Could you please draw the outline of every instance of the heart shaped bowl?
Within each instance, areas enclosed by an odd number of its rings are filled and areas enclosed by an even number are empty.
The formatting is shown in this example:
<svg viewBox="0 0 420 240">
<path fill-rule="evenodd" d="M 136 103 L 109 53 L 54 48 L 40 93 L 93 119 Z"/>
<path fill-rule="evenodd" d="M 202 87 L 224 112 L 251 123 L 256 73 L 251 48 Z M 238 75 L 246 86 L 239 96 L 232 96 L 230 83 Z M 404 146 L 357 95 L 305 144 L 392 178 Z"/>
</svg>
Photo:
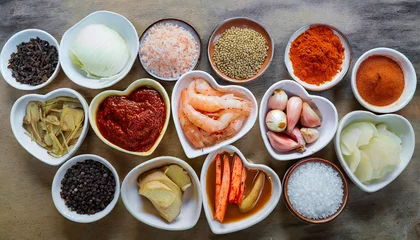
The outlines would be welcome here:
<svg viewBox="0 0 420 240">
<path fill-rule="evenodd" d="M 104 91 L 95 96 L 91 103 L 89 107 L 89 118 L 90 124 L 92 128 L 96 134 L 104 143 L 113 148 L 122 152 L 123 152 L 139 156 L 146 156 L 151 155 L 159 144 L 163 137 L 166 131 L 169 122 L 170 114 L 170 103 L 168 95 L 166 91 L 161 84 L 154 80 L 145 78 L 134 81 L 130 84 L 125 91 L 110 90 Z M 166 116 L 163 128 L 159 136 L 156 140 L 155 143 L 148 151 L 144 152 L 130 151 L 122 148 L 114 144 L 109 141 L 103 136 L 98 128 L 97 123 L 97 112 L 102 102 L 107 98 L 111 96 L 127 96 L 132 92 L 141 87 L 150 87 L 158 91 L 162 97 L 165 104 Z"/>
<path fill-rule="evenodd" d="M 89 223 L 97 221 L 101 219 L 110 213 L 113 209 L 118 201 L 120 193 L 120 186 L 119 177 L 117 172 L 110 162 L 99 156 L 91 154 L 82 154 L 84 155 L 79 155 L 72 158 L 60 167 L 57 171 L 54 177 L 52 185 L 52 198 L 55 206 L 60 213 L 66 218 L 74 222 L 83 223 Z M 79 214 L 75 211 L 71 211 L 65 204 L 65 201 L 61 197 L 61 183 L 68 169 L 79 162 L 82 162 L 86 160 L 93 160 L 100 163 L 104 165 L 111 171 L 114 176 L 115 180 L 115 192 L 112 201 L 101 211 L 91 215 L 83 214 Z"/>
<path fill-rule="evenodd" d="M 227 81 L 235 83 L 247 83 L 255 80 L 262 76 L 269 66 L 272 60 L 274 53 L 274 41 L 269 33 L 266 28 L 256 21 L 252 19 L 244 17 L 238 17 L 234 18 L 227 19 L 217 26 L 210 37 L 208 43 L 208 59 L 213 70 L 219 77 Z M 218 69 L 214 60 L 214 47 L 218 40 L 224 32 L 233 27 L 242 28 L 246 28 L 254 30 L 261 34 L 266 40 L 268 49 L 267 52 L 267 56 L 263 64 L 256 74 L 250 78 L 244 79 L 238 79 L 232 78 L 228 76 Z"/>
<path fill-rule="evenodd" d="M 225 146 L 209 154 L 206 158 L 203 165 L 200 176 L 204 211 L 210 227 L 213 233 L 218 234 L 226 234 L 242 230 L 250 227 L 264 220 L 274 209 L 278 204 L 282 191 L 282 186 L 279 177 L 272 169 L 265 165 L 261 164 L 255 164 L 246 159 L 239 149 L 231 145 Z M 271 196 L 267 203 L 259 211 L 248 217 L 237 221 L 226 223 L 221 223 L 213 219 L 213 211 L 209 205 L 210 199 L 207 194 L 207 176 L 210 165 L 215 159 L 216 155 L 223 152 L 236 153 L 242 161 L 245 167 L 251 169 L 260 170 L 264 172 L 271 182 L 272 189 L 271 192 Z"/>
<path fill-rule="evenodd" d="M 230 144 L 236 141 L 245 135 L 253 126 L 256 120 L 258 112 L 258 106 L 254 95 L 247 89 L 241 86 L 230 85 L 228 86 L 220 86 L 211 75 L 203 71 L 196 70 L 183 74 L 174 86 L 171 99 L 172 103 L 172 110 L 175 127 L 182 146 L 187 157 L 191 159 L 199 156 L 204 155 Z M 222 91 L 234 92 L 239 94 L 251 101 L 253 109 L 243 125 L 241 130 L 234 136 L 226 140 L 220 142 L 212 146 L 200 149 L 196 149 L 187 139 L 179 123 L 178 112 L 179 104 L 182 90 L 188 87 L 194 78 L 202 78 L 208 82 L 210 86 L 217 90 Z"/>
<path fill-rule="evenodd" d="M 12 53 L 17 52 L 17 46 L 23 42 L 29 42 L 31 38 L 35 38 L 38 37 L 42 40 L 48 41 L 50 45 L 56 46 L 58 52 L 60 47 L 56 39 L 50 34 L 42 30 L 36 29 L 26 29 L 15 34 L 6 42 L 2 49 L 0 56 L 0 67 L 1 73 L 4 79 L 8 84 L 17 89 L 22 90 L 36 90 L 42 88 L 50 83 L 55 79 L 58 74 L 60 70 L 60 60 L 58 63 L 56 68 L 51 76 L 44 83 L 34 86 L 17 82 L 15 78 L 12 75 L 12 71 L 8 68 L 8 64 L 10 57 Z"/>
<path fill-rule="evenodd" d="M 200 216 L 202 203 L 201 188 L 198 176 L 188 163 L 178 158 L 167 156 L 162 156 L 147 161 L 137 166 L 130 171 L 125 178 L 122 184 L 121 191 L 121 196 L 124 204 L 128 211 L 137 219 L 142 222 L 155 228 L 174 231 L 186 230 L 195 226 Z M 137 184 L 138 177 L 143 173 L 156 168 L 160 168 L 170 164 L 177 164 L 189 173 L 192 184 L 183 194 L 181 212 L 180 214 L 173 222 L 169 223 L 160 216 L 158 212 L 149 200 L 145 197 L 139 195 L 139 188 Z"/>
<path fill-rule="evenodd" d="M 81 86 L 92 89 L 102 89 L 113 85 L 123 79 L 130 71 L 136 59 L 138 53 L 139 47 L 138 35 L 136 30 L 132 23 L 125 17 L 116 13 L 108 11 L 98 11 L 88 15 L 64 33 L 60 44 L 59 57 L 63 70 L 70 80 Z M 101 24 L 105 25 L 119 33 L 121 37 L 125 40 L 130 54 L 128 62 L 121 72 L 111 77 L 107 78 L 96 79 L 87 77 L 85 72 L 71 62 L 69 55 L 70 46 L 80 31 L 89 24 Z"/>
<path fill-rule="evenodd" d="M 186 22 L 179 19 L 169 18 L 165 18 L 151 24 L 142 34 L 139 41 L 140 41 L 140 50 L 145 40 L 148 36 L 151 28 L 159 24 L 172 24 L 180 27 L 189 32 L 197 43 L 198 51 L 198 55 L 196 59 L 194 61 L 190 70 L 190 71 L 195 69 L 197 68 L 201 58 L 202 52 L 202 46 L 201 39 L 198 33 L 191 25 Z M 142 56 L 143 56 L 139 50 L 138 57 L 140 62 L 144 70 L 153 77 L 160 80 L 165 81 L 175 81 L 179 79 L 179 77 L 173 78 L 169 78 L 158 76 L 157 74 L 150 70 L 146 67 L 146 63 L 142 60 Z"/>
<path fill-rule="evenodd" d="M 338 125 L 338 116 L 337 111 L 333 103 L 332 103 L 327 99 L 321 96 L 311 95 L 299 84 L 291 80 L 282 80 L 272 85 L 268 90 L 267 90 L 262 99 L 260 104 L 259 121 L 261 135 L 268 151 L 273 158 L 280 161 L 293 160 L 303 158 L 313 154 L 324 148 L 333 138 Z M 266 134 L 269 131 L 266 125 L 265 120 L 267 114 L 269 110 L 268 103 L 269 98 L 276 89 L 282 89 L 289 97 L 296 96 L 300 97 L 303 101 L 307 102 L 321 118 L 322 124 L 317 130 L 319 131 L 319 137 L 315 142 L 306 145 L 306 151 L 302 153 L 295 151 L 284 153 L 277 152 L 271 145 Z"/>
<path fill-rule="evenodd" d="M 388 113 L 395 112 L 402 109 L 410 102 L 414 95 L 416 90 L 417 83 L 417 79 L 415 70 L 412 64 L 408 58 L 403 54 L 393 49 L 387 48 L 374 48 L 364 53 L 356 62 L 353 68 L 351 80 L 352 90 L 355 97 L 360 104 L 369 110 L 374 112 L 381 113 Z M 385 106 L 376 106 L 369 103 L 362 98 L 358 91 L 356 82 L 356 78 L 358 70 L 362 62 L 372 56 L 385 56 L 390 58 L 398 63 L 402 70 L 404 75 L 404 79 L 405 83 L 403 92 L 397 101 L 389 105 Z"/>
<path fill-rule="evenodd" d="M 25 95 L 16 100 L 11 110 L 10 117 L 10 122 L 13 134 L 17 140 L 26 151 L 39 160 L 47 164 L 55 166 L 60 165 L 72 156 L 80 147 L 85 138 L 89 128 L 88 119 L 88 105 L 83 96 L 74 90 L 67 88 L 61 88 L 50 92 L 46 95 L 32 94 Z M 48 154 L 47 150 L 40 146 L 28 136 L 25 134 L 25 130 L 22 125 L 23 118 L 26 114 L 26 106 L 31 101 L 38 101 L 45 102 L 46 100 L 55 98 L 60 96 L 64 96 L 76 98 L 78 99 L 83 107 L 84 113 L 84 120 L 82 132 L 77 142 L 72 150 L 68 153 L 59 158 L 56 158 Z"/>
<path fill-rule="evenodd" d="M 410 161 L 414 152 L 415 146 L 415 133 L 409 121 L 405 118 L 399 115 L 394 114 L 376 115 L 370 112 L 364 111 L 354 111 L 347 114 L 340 120 L 337 132 L 334 141 L 334 145 L 336 154 L 342 167 L 352 181 L 362 190 L 366 192 L 375 192 L 385 187 L 397 178 L 403 171 L 406 168 Z M 384 123 L 388 126 L 389 130 L 399 136 L 402 141 L 402 150 L 400 154 L 401 163 L 397 165 L 393 171 L 387 174 L 381 179 L 372 183 L 366 184 L 360 181 L 349 168 L 342 154 L 340 146 L 340 139 L 342 130 L 351 123 L 360 121 L 368 121 L 375 124 Z"/>
<path fill-rule="evenodd" d="M 322 24 L 311 24 L 302 27 L 295 32 L 290 38 L 285 50 L 284 59 L 286 67 L 290 75 L 294 80 L 300 84 L 306 89 L 313 91 L 323 91 L 331 88 L 338 84 L 344 77 L 348 71 L 350 67 L 352 58 L 351 53 L 350 46 L 348 41 L 344 34 L 336 28 L 330 25 Z M 307 30 L 312 26 L 318 26 L 320 25 L 325 26 L 329 28 L 333 31 L 335 35 L 339 37 L 344 48 L 344 59 L 341 67 L 341 71 L 336 74 L 332 79 L 332 80 L 322 84 L 318 86 L 319 85 L 310 84 L 302 80 L 294 74 L 293 64 L 292 63 L 289 56 L 291 46 L 294 40 Z"/>
</svg>

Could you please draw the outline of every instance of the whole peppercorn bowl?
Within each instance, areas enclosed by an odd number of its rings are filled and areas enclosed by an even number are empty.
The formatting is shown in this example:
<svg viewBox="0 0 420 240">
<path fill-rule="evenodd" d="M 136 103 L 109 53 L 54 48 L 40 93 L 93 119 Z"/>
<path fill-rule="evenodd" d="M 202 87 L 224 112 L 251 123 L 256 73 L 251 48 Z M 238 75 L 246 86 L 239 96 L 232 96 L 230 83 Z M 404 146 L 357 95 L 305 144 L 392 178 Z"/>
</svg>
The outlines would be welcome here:
<svg viewBox="0 0 420 240">
<path fill-rule="evenodd" d="M 84 223 L 94 222 L 104 217 L 112 211 L 118 200 L 120 192 L 120 184 L 118 174 L 113 166 L 106 160 L 99 156 L 91 154 L 85 154 L 73 157 L 60 167 L 54 177 L 52 185 L 52 197 L 54 204 L 59 212 L 68 219 L 75 222 Z"/>
</svg>

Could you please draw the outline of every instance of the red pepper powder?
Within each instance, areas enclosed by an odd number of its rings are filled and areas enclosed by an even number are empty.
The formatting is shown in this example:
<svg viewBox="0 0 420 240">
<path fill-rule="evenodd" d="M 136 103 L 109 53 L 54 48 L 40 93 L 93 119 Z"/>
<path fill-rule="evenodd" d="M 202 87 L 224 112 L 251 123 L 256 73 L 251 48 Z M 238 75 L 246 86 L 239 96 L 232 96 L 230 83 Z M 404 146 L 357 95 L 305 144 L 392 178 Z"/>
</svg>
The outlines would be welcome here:
<svg viewBox="0 0 420 240">
<path fill-rule="evenodd" d="M 307 83 L 315 85 L 319 85 L 332 80 L 335 75 L 342 69 L 342 65 L 344 58 L 344 48 L 340 39 L 328 26 L 311 26 L 310 28 L 300 35 L 292 42 L 289 57 L 293 66 L 294 74 L 301 80 Z"/>
<path fill-rule="evenodd" d="M 361 97 L 367 102 L 372 105 L 379 106 L 387 106 L 397 101 L 402 94 L 405 84 L 403 71 L 398 63 L 392 59 L 388 57 L 380 55 L 375 55 L 370 57 L 369 57 L 361 63 L 356 75 L 356 84 L 357 90 Z"/>
</svg>

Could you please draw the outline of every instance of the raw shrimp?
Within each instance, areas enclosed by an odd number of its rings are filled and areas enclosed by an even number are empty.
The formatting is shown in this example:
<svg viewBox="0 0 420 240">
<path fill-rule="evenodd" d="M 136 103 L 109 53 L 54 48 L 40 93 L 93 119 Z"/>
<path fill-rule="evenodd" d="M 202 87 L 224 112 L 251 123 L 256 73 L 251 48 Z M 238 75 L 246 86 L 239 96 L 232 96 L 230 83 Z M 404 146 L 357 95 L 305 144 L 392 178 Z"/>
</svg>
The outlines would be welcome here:
<svg viewBox="0 0 420 240">
<path fill-rule="evenodd" d="M 245 117 L 240 117 L 240 118 L 233 120 L 226 128 L 219 132 L 211 133 L 206 132 L 202 130 L 200 130 L 205 140 L 206 141 L 203 140 L 204 144 L 210 146 L 208 145 L 213 145 L 218 142 L 222 141 L 231 137 L 238 133 L 244 123 Z"/>
<path fill-rule="evenodd" d="M 200 149 L 205 147 L 205 143 L 203 143 L 203 139 L 204 137 L 200 131 L 195 125 L 191 123 L 185 115 L 182 109 L 182 103 L 181 105 L 178 109 L 178 116 L 181 127 L 184 133 L 187 138 L 195 147 Z M 182 95 L 186 94 L 184 89 L 181 94 Z"/>
<path fill-rule="evenodd" d="M 203 94 L 209 96 L 221 96 L 225 95 L 223 93 L 212 88 L 207 81 L 201 78 L 194 78 L 193 82 L 195 82 L 195 91 L 198 93 Z"/>
<path fill-rule="evenodd" d="M 219 117 L 218 119 L 214 119 L 196 110 L 189 104 L 190 98 L 189 93 L 185 94 L 182 94 L 181 99 L 183 110 L 187 118 L 196 126 L 202 129 L 207 132 L 211 133 L 221 131 L 227 127 L 232 121 L 240 117 L 249 115 L 249 112 L 244 111 L 240 109 L 230 110 L 224 110 L 220 111 Z"/>
<path fill-rule="evenodd" d="M 224 109 L 240 109 L 246 112 L 251 112 L 251 103 L 243 98 L 236 97 L 232 94 L 228 94 L 221 96 L 210 96 L 198 93 L 195 91 L 196 81 L 192 81 L 188 87 L 188 94 L 190 99 L 189 103 L 194 109 L 207 112 L 215 112 Z"/>
</svg>

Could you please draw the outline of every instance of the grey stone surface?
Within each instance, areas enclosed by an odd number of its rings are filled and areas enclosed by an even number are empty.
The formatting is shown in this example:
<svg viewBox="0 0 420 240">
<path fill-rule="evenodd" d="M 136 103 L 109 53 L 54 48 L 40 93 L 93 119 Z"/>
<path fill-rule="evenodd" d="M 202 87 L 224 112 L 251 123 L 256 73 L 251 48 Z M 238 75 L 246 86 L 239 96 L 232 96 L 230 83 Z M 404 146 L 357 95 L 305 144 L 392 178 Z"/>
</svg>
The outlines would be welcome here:
<svg viewBox="0 0 420 240">
<path fill-rule="evenodd" d="M 334 222 L 319 226 L 302 223 L 290 214 L 281 200 L 275 210 L 262 222 L 244 231 L 222 236 L 212 235 L 203 212 L 197 225 L 191 231 L 171 232 L 156 229 L 143 224 L 130 215 L 120 200 L 115 208 L 106 218 L 91 224 L 76 224 L 62 217 L 54 207 L 51 197 L 51 182 L 57 169 L 39 162 L 23 149 L 14 138 L 8 122 L 11 107 L 16 99 L 27 93 L 13 88 L 0 80 L 0 118 L 3 122 L 0 132 L 0 239 L 208 239 L 420 239 L 420 149 L 417 148 L 407 169 L 390 185 L 379 192 L 370 194 L 362 192 L 349 180 L 350 194 L 346 209 Z M 93 11 L 105 9 L 124 15 L 133 23 L 140 35 L 151 23 L 162 18 L 175 17 L 187 21 L 197 29 L 205 46 L 212 31 L 224 19 L 237 16 L 246 16 L 261 22 L 273 36 L 275 43 L 275 53 L 272 64 L 261 79 L 245 86 L 253 92 L 259 101 L 268 87 L 276 81 L 290 78 L 283 62 L 284 49 L 291 34 L 301 26 L 311 23 L 328 23 L 340 29 L 349 39 L 353 56 L 353 63 L 367 50 L 377 47 L 389 47 L 399 50 L 411 60 L 418 74 L 420 70 L 420 1 L 409 1 L 274 1 L 251 0 L 210 1 L 116 0 L 112 1 L 98 0 L 68 0 L 0 0 L 0 46 L 4 44 L 11 35 L 23 29 L 36 28 L 46 30 L 59 40 L 64 32 L 78 21 Z M 122 179 L 134 167 L 145 160 L 162 155 L 171 155 L 186 159 L 171 121 L 162 142 L 151 157 L 135 157 L 114 150 L 102 143 L 91 130 L 77 154 L 92 153 L 105 157 L 114 165 Z M 277 162 L 270 157 L 264 146 L 257 122 L 252 130 L 235 144 L 247 157 L 258 163 L 265 163 L 274 169 L 282 179 L 285 172 L 294 162 Z M 336 105 L 340 118 L 350 111 L 364 109 L 352 95 L 349 73 L 341 83 L 332 89 L 317 94 L 327 97 Z M 101 91 L 85 89 L 74 84 L 61 72 L 55 81 L 47 87 L 35 92 L 43 94 L 60 87 L 70 87 L 80 92 L 89 101 Z M 398 113 L 410 120 L 417 134 L 420 134 L 420 95 L 417 91 L 410 104 Z M 129 76 L 109 89 L 125 89 L 132 81 L 147 76 L 137 60 Z M 330 160 L 338 164 L 332 143 L 314 155 Z M 199 174 L 204 157 L 187 160 Z M 199 69 L 211 72 L 205 51 Z M 169 94 L 175 83 L 162 83 Z M 219 83 L 227 84 L 219 79 Z"/>
</svg>

